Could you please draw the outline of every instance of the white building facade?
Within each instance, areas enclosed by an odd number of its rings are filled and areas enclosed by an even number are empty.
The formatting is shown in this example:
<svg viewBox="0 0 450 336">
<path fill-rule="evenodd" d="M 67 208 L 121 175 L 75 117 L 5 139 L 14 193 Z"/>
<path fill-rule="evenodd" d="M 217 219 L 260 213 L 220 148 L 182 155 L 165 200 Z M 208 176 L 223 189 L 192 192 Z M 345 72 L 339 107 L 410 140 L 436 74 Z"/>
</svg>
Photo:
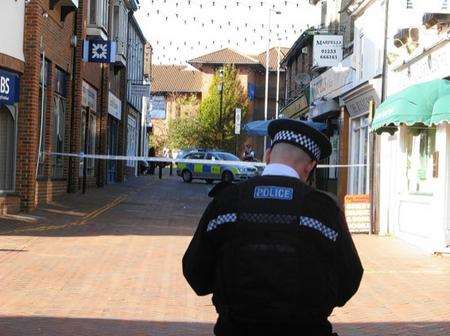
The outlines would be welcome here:
<svg viewBox="0 0 450 336">
<path fill-rule="evenodd" d="M 381 140 L 379 168 L 380 172 L 379 215 L 380 233 L 392 234 L 422 248 L 432 252 L 445 250 L 450 243 L 450 127 L 444 118 L 436 123 L 428 122 L 417 123 L 402 121 L 400 116 L 400 122 L 387 125 L 384 134 L 379 130 Z M 387 50 L 388 67 L 386 92 L 388 99 L 403 90 L 412 88 L 416 85 L 436 81 L 429 85 L 441 85 L 445 88 L 450 82 L 446 82 L 450 77 L 450 32 L 449 27 L 450 7 L 447 1 L 390 1 L 388 29 Z M 431 107 L 428 111 L 421 111 L 431 116 L 434 111 Z M 393 108 L 391 113 L 402 113 Z M 450 103 L 446 107 L 450 116 Z"/>
</svg>

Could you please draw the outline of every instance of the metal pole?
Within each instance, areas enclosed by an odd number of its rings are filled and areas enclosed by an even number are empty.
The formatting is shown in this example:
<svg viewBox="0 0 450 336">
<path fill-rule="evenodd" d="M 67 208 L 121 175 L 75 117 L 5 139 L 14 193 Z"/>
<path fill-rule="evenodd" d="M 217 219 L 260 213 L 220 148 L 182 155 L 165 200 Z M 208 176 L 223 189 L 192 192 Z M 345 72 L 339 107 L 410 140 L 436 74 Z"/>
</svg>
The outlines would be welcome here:
<svg viewBox="0 0 450 336">
<path fill-rule="evenodd" d="M 269 61 L 270 39 L 270 35 L 271 15 L 272 9 L 269 9 L 268 25 L 267 30 L 267 38 L 266 55 L 265 65 L 266 69 L 265 76 L 265 91 L 264 112 L 264 120 L 267 121 L 268 117 L 268 96 L 269 74 Z M 263 149 L 264 147 L 263 153 L 267 152 L 266 151 L 267 141 L 267 136 L 264 136 L 264 144 Z"/>
<path fill-rule="evenodd" d="M 275 116 L 277 120 L 279 116 L 279 95 L 280 77 L 280 46 L 278 43 L 277 52 L 277 75 L 276 94 L 276 114 Z"/>
<path fill-rule="evenodd" d="M 224 87 L 223 82 L 223 70 L 220 71 L 222 71 L 220 77 L 221 77 L 220 90 L 220 109 L 219 120 L 219 124 L 221 135 L 221 147 L 223 147 L 224 136 L 223 125 L 222 117 L 223 111 L 222 112 L 223 106 L 223 91 Z"/>
<path fill-rule="evenodd" d="M 41 75 L 41 109 L 39 137 L 38 150 L 38 156 L 36 166 L 35 175 L 35 179 L 36 179 L 38 175 L 39 165 L 41 157 L 42 136 L 44 124 L 44 111 L 45 93 L 46 95 L 45 86 L 45 51 L 43 47 L 43 38 L 41 35 L 41 42 L 42 54 Z"/>
</svg>

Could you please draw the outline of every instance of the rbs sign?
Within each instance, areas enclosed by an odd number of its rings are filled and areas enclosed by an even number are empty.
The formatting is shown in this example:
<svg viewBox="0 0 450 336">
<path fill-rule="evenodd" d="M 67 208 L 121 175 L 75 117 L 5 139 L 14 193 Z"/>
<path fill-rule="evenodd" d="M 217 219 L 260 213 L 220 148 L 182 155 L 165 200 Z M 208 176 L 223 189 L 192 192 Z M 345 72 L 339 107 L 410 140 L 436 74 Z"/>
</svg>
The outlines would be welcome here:
<svg viewBox="0 0 450 336">
<path fill-rule="evenodd" d="M 16 74 L 6 71 L 0 70 L 0 104 L 8 105 L 12 105 L 19 101 L 19 78 Z"/>
</svg>

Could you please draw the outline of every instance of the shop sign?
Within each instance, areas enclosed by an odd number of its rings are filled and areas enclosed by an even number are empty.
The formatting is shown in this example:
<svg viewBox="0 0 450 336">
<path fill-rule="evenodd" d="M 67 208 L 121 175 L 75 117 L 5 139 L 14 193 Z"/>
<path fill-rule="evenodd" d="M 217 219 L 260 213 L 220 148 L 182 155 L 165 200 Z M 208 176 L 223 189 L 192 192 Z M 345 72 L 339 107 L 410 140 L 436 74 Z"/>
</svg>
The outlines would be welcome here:
<svg viewBox="0 0 450 336">
<path fill-rule="evenodd" d="M 448 3 L 448 0 L 429 0 L 425 1 L 417 1 L 418 11 L 424 12 L 425 13 L 446 14 L 450 14 L 450 7 Z"/>
<path fill-rule="evenodd" d="M 419 83 L 424 82 L 438 78 L 447 78 L 450 74 L 450 42 L 446 42 L 444 46 L 426 55 L 408 66 L 407 71 L 404 71 L 405 77 L 408 76 L 402 81 L 405 87 L 413 83 Z"/>
<path fill-rule="evenodd" d="M 334 66 L 341 62 L 343 58 L 343 35 L 314 35 L 313 48 L 313 67 L 327 67 Z"/>
<path fill-rule="evenodd" d="M 151 119 L 165 119 L 166 117 L 166 100 L 164 96 L 152 96 L 149 103 L 149 114 Z"/>
<path fill-rule="evenodd" d="M 334 98 L 343 94 L 353 87 L 355 71 L 351 67 L 351 57 L 346 57 L 339 65 L 328 70 L 319 76 L 311 80 L 310 87 L 311 101 L 315 101 L 315 100 L 325 96 L 328 98 Z"/>
<path fill-rule="evenodd" d="M 88 107 L 89 108 L 94 112 L 96 112 L 97 102 L 97 90 L 95 89 L 87 83 L 83 81 L 82 84 L 82 106 Z"/>
<path fill-rule="evenodd" d="M 132 96 L 141 97 L 150 97 L 151 95 L 151 88 L 150 84 L 131 84 L 130 89 L 130 93 Z"/>
<path fill-rule="evenodd" d="M 95 39 L 97 40 L 85 40 L 83 47 L 83 61 L 87 62 L 102 63 L 114 63 L 116 60 L 116 51 L 117 47 L 116 42 L 112 41 L 107 41 L 101 40 Z"/>
<path fill-rule="evenodd" d="M 299 114 L 303 111 L 308 108 L 308 102 L 306 96 L 303 94 L 295 100 L 284 108 L 281 112 L 284 118 L 291 118 L 298 115 Z"/>
<path fill-rule="evenodd" d="M 236 108 L 235 111 L 235 133 L 236 135 L 240 134 L 241 130 L 241 119 L 242 113 L 240 108 Z"/>
<path fill-rule="evenodd" d="M 349 113 L 350 117 L 355 117 L 369 112 L 370 101 L 374 101 L 376 108 L 380 103 L 380 98 L 375 90 L 371 89 L 371 90 L 360 95 L 352 99 L 344 102 Z"/>
<path fill-rule="evenodd" d="M 116 97 L 113 93 L 109 92 L 108 109 L 108 113 L 114 117 L 119 120 L 121 120 L 121 107 L 122 105 L 121 100 Z"/>
<path fill-rule="evenodd" d="M 11 72 L 0 70 L 0 104 L 13 105 L 19 101 L 19 76 Z"/>
<path fill-rule="evenodd" d="M 345 210 L 345 214 L 347 222 L 350 232 L 361 233 L 366 233 L 370 232 L 370 199 L 369 195 L 365 194 L 359 195 L 346 195 L 344 201 Z"/>
</svg>

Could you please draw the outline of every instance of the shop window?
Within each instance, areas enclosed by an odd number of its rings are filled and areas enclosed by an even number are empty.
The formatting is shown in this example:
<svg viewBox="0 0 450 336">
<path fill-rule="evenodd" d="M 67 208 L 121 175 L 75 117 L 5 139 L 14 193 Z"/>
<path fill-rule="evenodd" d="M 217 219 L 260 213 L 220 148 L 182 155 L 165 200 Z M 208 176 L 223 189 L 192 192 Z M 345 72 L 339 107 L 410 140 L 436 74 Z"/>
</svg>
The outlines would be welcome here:
<svg viewBox="0 0 450 336">
<path fill-rule="evenodd" d="M 358 118 L 352 119 L 351 126 L 350 161 L 352 165 L 362 165 L 358 166 L 350 167 L 349 194 L 367 194 L 368 192 L 367 174 L 368 150 L 368 128 L 369 124 L 367 115 Z"/>
<path fill-rule="evenodd" d="M 40 144 L 38 160 L 38 168 L 37 177 L 44 177 L 45 155 L 45 144 L 46 122 L 47 100 L 47 92 L 48 82 L 50 77 L 50 73 L 51 69 L 49 61 L 45 60 L 44 64 L 44 68 L 42 68 L 42 60 L 41 62 L 41 66 L 39 86 L 39 124 Z"/>
<path fill-rule="evenodd" d="M 88 112 L 86 108 L 83 106 L 81 113 L 81 152 L 88 154 L 95 154 L 96 138 L 96 116 L 93 112 Z M 86 175 L 91 177 L 95 176 L 95 159 L 89 157 L 86 161 Z M 83 176 L 84 160 L 80 160 L 80 176 Z M 87 135 L 86 132 L 86 122 L 88 124 Z"/>
<path fill-rule="evenodd" d="M 88 21 L 90 26 L 99 27 L 106 31 L 108 27 L 108 18 L 109 0 L 89 0 L 89 19 Z"/>
<path fill-rule="evenodd" d="M 65 127 L 66 105 L 66 99 L 56 94 L 55 93 L 54 99 L 54 103 L 52 119 L 53 130 L 52 134 L 52 138 L 53 152 L 60 153 L 64 153 L 65 135 Z M 61 155 L 57 155 L 52 157 L 52 170 L 54 178 L 62 178 L 64 175 L 64 159 Z"/>
<path fill-rule="evenodd" d="M 137 125 L 136 118 L 132 117 L 133 116 L 128 116 L 127 131 L 127 155 L 130 156 L 135 156 L 137 152 Z M 136 161 L 132 160 L 128 160 L 127 162 L 127 166 L 130 167 L 134 167 Z"/>
<path fill-rule="evenodd" d="M 14 119 L 9 109 L 5 106 L 0 106 L 0 191 L 13 191 L 14 187 L 14 176 L 15 154 L 15 133 L 16 128 Z"/>
<path fill-rule="evenodd" d="M 407 189 L 408 193 L 433 194 L 433 154 L 435 151 L 435 146 L 436 130 L 433 128 L 421 128 L 409 127 L 406 132 L 405 141 L 407 155 L 406 156 L 406 167 Z"/>
</svg>

